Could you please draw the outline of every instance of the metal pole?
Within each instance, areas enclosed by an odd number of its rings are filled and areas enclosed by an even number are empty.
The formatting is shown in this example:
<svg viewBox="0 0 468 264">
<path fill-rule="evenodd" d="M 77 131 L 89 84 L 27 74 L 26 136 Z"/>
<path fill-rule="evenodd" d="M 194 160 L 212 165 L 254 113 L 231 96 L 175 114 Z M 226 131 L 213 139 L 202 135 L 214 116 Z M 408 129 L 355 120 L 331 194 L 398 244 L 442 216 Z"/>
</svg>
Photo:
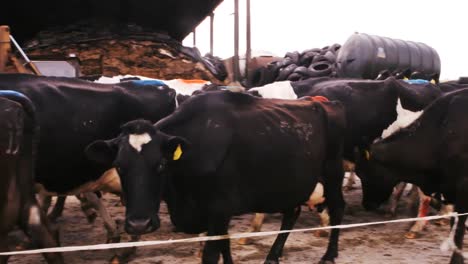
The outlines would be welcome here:
<svg viewBox="0 0 468 264">
<path fill-rule="evenodd" d="M 248 79 L 249 68 L 249 64 L 251 59 L 251 15 L 250 0 L 246 0 L 246 47 L 245 66 L 245 79 Z"/>
<path fill-rule="evenodd" d="M 10 36 L 10 30 L 8 26 L 0 26 L 0 72 L 4 72 L 6 67 L 7 62 L 9 53 L 11 52 L 11 48 L 9 34 Z"/>
<path fill-rule="evenodd" d="M 233 81 L 239 81 L 240 79 L 239 58 L 239 0 L 235 0 L 234 3 L 234 10 L 235 8 L 234 17 L 234 48 L 233 67 Z"/>
<path fill-rule="evenodd" d="M 21 55 L 26 62 L 25 65 L 28 65 L 35 75 L 41 75 L 40 71 L 38 69 L 30 60 L 19 45 L 13 37 L 11 34 L 10 37 L 9 35 L 11 41 L 19 52 L 20 52 Z"/>
<path fill-rule="evenodd" d="M 196 47 L 196 30 L 195 28 L 192 32 L 193 34 L 193 47 Z"/>
<path fill-rule="evenodd" d="M 214 13 L 211 13 L 210 16 L 210 54 L 213 55 L 214 49 Z"/>
</svg>

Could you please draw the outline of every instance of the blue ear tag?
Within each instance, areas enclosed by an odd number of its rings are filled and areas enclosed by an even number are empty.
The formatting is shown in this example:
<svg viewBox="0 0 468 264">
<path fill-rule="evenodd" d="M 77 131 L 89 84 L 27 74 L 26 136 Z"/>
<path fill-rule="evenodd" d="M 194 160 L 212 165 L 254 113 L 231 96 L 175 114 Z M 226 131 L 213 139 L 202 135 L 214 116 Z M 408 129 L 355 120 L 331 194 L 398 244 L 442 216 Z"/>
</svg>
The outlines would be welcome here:
<svg viewBox="0 0 468 264">
<path fill-rule="evenodd" d="M 143 86 L 146 85 L 162 86 L 166 85 L 163 81 L 159 80 L 135 80 L 131 82 L 135 83 L 134 84 Z"/>
</svg>

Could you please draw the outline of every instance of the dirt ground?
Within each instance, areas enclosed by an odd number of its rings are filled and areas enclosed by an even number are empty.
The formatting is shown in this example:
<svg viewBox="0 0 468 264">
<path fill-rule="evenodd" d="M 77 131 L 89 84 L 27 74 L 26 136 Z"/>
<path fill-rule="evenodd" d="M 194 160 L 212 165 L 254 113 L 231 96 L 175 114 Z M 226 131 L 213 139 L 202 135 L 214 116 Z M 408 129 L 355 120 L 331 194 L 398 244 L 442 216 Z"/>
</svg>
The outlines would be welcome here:
<svg viewBox="0 0 468 264">
<path fill-rule="evenodd" d="M 433 264 L 448 263 L 451 253 L 447 252 L 441 252 L 440 246 L 449 233 L 449 227 L 430 223 L 420 238 L 411 240 L 403 238 L 405 233 L 411 223 L 394 223 L 372 226 L 355 228 L 342 230 L 339 242 L 339 256 L 336 261 L 337 264 L 352 264 L 357 263 L 370 264 L 381 263 L 390 264 L 423 263 Z M 68 198 L 63 216 L 58 223 L 60 228 L 61 242 L 62 246 L 87 245 L 104 243 L 106 239 L 105 231 L 99 216 L 93 224 L 89 224 L 80 209 L 78 201 L 73 197 Z M 128 263 L 135 264 L 149 263 L 158 264 L 166 263 L 181 264 L 201 263 L 196 253 L 200 247 L 198 243 L 189 243 L 138 248 L 136 255 Z M 285 247 L 282 263 L 316 263 L 325 252 L 328 239 L 317 237 L 310 233 L 293 233 L 289 237 Z M 253 238 L 253 243 L 249 245 L 238 245 L 235 241 L 231 241 L 233 258 L 236 263 L 263 263 L 268 251 L 274 240 L 273 236 Z M 379 221 L 394 219 L 382 214 L 372 213 L 364 211 L 360 204 L 361 192 L 358 183 L 357 188 L 344 193 L 347 206 L 343 224 Z M 90 264 L 107 263 L 114 253 L 110 250 L 63 253 L 66 263 L 85 263 Z M 192 236 L 173 232 L 165 206 L 161 207 L 161 228 L 152 234 L 143 236 L 141 240 L 162 240 L 184 238 Z M 119 204 L 118 198 L 107 193 L 103 198 L 112 216 L 117 219 L 122 219 L 124 210 Z M 300 228 L 316 227 L 319 221 L 316 213 L 304 209 L 295 227 Z M 230 233 L 244 232 L 248 229 L 252 215 L 243 215 L 232 219 Z M 40 255 L 12 256 L 9 263 L 13 264 L 46 263 Z M 279 214 L 267 215 L 262 231 L 268 231 L 279 230 L 281 218 Z M 397 218 L 414 217 L 415 211 L 410 209 L 409 200 L 405 199 L 399 203 Z M 124 233 L 121 241 L 128 241 L 129 237 Z M 468 245 L 467 235 L 463 244 Z"/>
</svg>

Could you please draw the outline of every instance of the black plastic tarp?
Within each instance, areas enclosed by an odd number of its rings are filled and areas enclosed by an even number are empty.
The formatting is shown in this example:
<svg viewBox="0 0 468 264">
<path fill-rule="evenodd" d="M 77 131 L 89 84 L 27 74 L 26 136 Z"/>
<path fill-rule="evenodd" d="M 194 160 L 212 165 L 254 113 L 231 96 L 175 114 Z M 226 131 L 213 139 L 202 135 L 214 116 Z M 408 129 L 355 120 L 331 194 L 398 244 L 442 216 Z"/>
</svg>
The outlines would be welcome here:
<svg viewBox="0 0 468 264">
<path fill-rule="evenodd" d="M 0 5 L 0 25 L 9 25 L 14 36 L 21 42 L 31 39 L 40 31 L 55 27 L 65 26 L 85 20 L 98 21 L 110 26 L 134 24 L 162 33 L 166 33 L 173 38 L 180 41 L 185 37 L 208 15 L 220 4 L 223 0 L 61 0 L 24 0 L 20 1 L 4 1 Z"/>
</svg>

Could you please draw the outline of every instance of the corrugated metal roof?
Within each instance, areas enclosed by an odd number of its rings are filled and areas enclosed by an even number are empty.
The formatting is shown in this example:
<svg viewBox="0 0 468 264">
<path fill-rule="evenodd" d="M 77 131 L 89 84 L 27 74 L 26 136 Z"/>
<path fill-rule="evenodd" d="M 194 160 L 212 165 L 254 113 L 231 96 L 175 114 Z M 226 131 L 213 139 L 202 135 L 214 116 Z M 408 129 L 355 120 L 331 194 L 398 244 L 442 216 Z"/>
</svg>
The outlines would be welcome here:
<svg viewBox="0 0 468 264">
<path fill-rule="evenodd" d="M 1 5 L 0 25 L 5 24 L 11 26 L 12 34 L 21 42 L 28 40 L 36 35 L 39 31 L 56 26 L 63 26 L 84 20 L 101 21 L 110 25 L 129 24 L 133 23 L 159 32 L 166 33 L 173 38 L 180 41 L 186 36 L 208 15 L 220 4 L 223 0 L 41 0 L 24 0 L 22 1 L 5 1 Z"/>
</svg>

